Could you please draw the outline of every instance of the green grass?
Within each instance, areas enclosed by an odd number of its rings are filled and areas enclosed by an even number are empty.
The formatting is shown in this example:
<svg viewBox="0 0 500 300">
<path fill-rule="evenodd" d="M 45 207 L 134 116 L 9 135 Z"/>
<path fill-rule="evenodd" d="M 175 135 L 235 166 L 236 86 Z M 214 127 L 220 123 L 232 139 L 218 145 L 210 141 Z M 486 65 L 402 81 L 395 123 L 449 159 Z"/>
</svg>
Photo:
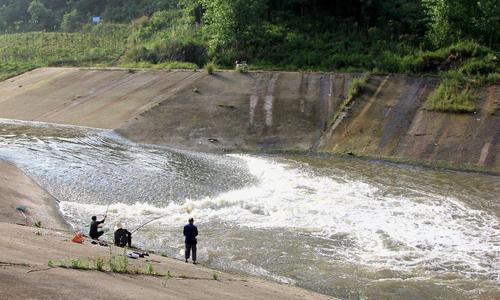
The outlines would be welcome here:
<svg viewBox="0 0 500 300">
<path fill-rule="evenodd" d="M 125 25 L 118 25 L 102 24 L 104 25 L 94 26 L 89 31 L 72 33 L 54 32 L 34 32 L 11 34 L 4 34 L 0 35 L 0 80 L 4 80 L 10 77 L 14 76 L 38 67 L 55 66 L 110 66 L 120 57 L 125 50 L 126 46 L 126 40 L 129 33 L 129 27 Z"/>
<path fill-rule="evenodd" d="M 386 73 L 436 74 L 444 80 L 429 97 L 425 107 L 430 110 L 465 113 L 475 112 L 479 86 L 498 82 L 500 73 L 498 52 L 472 41 L 462 41 L 449 46 L 433 50 L 421 50 L 403 42 L 388 42 L 367 34 L 359 28 L 353 31 L 351 27 L 343 26 L 334 31 L 305 39 L 304 33 L 276 29 L 282 39 L 273 51 L 267 51 L 265 47 L 254 54 L 255 58 L 249 62 L 248 69 L 284 71 L 332 71 Z M 0 35 L 0 81 L 23 73 L 38 67 L 53 66 L 118 66 L 131 69 L 158 69 L 162 70 L 183 69 L 195 70 L 204 65 L 207 73 L 212 74 L 216 68 L 232 68 L 234 60 L 229 56 L 221 58 L 219 53 L 210 56 L 206 52 L 205 41 L 201 32 L 180 17 L 179 11 L 157 13 L 151 18 L 142 18 L 140 22 L 132 26 L 107 24 L 91 27 L 85 31 L 72 33 L 54 32 L 35 32 Z M 341 108 L 347 107 L 366 83 L 367 77 L 363 77 L 354 82 Z M 329 119 L 332 125 L 338 116 L 338 112 Z M 247 72 L 246 68 L 237 71 Z M 332 45 L 331 40 L 338 41 Z"/>
<path fill-rule="evenodd" d="M 128 257 L 124 255 L 120 255 L 116 256 L 111 256 L 108 261 L 109 266 L 111 271 L 114 273 L 127 273 L 128 271 Z"/>
<path fill-rule="evenodd" d="M 198 68 L 196 64 L 187 62 L 172 61 L 155 64 L 149 62 L 142 61 L 138 62 L 125 62 L 118 65 L 123 68 L 136 69 L 155 69 L 162 70 L 183 69 L 194 70 Z"/>
<path fill-rule="evenodd" d="M 88 269 L 88 264 L 85 264 L 82 260 L 78 259 L 71 259 L 70 262 L 69 268 L 74 269 Z"/>
<path fill-rule="evenodd" d="M 7 79 L 21 74 L 34 69 L 39 66 L 35 65 L 37 64 L 29 63 L 21 63 L 23 62 L 15 63 L 4 63 L 0 62 L 0 81 L 6 80 Z"/>
<path fill-rule="evenodd" d="M 466 113 L 470 113 L 476 111 L 476 101 L 478 98 L 477 91 L 474 85 L 465 81 L 464 79 L 454 77 L 443 79 L 439 85 L 429 96 L 425 105 L 426 110 L 431 110 L 445 112 Z"/>
<path fill-rule="evenodd" d="M 104 261 L 101 257 L 97 257 L 94 262 L 95 264 L 95 266 L 96 270 L 101 271 L 105 270 L 104 269 Z"/>
<path fill-rule="evenodd" d="M 146 274 L 149 275 L 155 275 L 157 274 L 153 267 L 153 265 L 149 262 L 147 266 Z"/>
<path fill-rule="evenodd" d="M 361 77 L 354 79 L 352 83 L 347 96 L 341 104 L 338 111 L 330 118 L 330 125 L 333 125 L 339 116 L 341 111 L 342 112 L 350 105 L 354 98 L 362 92 L 370 78 L 371 74 L 369 73 L 364 73 Z"/>
<path fill-rule="evenodd" d="M 212 275 L 213 280 L 217 280 L 215 281 L 219 280 L 219 274 L 217 272 L 213 272 Z"/>
</svg>

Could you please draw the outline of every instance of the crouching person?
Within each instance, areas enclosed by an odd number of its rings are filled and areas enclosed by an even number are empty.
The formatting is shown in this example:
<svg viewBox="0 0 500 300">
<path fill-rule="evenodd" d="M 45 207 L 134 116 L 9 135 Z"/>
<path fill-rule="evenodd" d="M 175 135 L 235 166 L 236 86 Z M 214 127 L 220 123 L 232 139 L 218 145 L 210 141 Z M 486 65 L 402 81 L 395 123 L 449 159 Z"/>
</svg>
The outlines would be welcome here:
<svg viewBox="0 0 500 300">
<path fill-rule="evenodd" d="M 124 228 L 122 223 L 118 223 L 116 226 L 116 229 L 114 233 L 114 244 L 119 247 L 124 247 L 128 245 L 128 247 L 131 247 L 131 232 Z"/>
</svg>

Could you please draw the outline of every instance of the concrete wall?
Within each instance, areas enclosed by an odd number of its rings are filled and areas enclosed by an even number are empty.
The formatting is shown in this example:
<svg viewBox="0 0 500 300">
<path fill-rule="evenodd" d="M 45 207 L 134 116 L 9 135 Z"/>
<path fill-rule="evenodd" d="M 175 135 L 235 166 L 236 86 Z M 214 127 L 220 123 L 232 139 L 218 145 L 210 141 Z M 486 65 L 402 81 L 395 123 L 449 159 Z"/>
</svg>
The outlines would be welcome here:
<svg viewBox="0 0 500 300">
<path fill-rule="evenodd" d="M 230 72 L 218 72 L 214 75 L 201 77 L 155 107 L 143 113 L 117 130 L 121 134 L 136 141 L 150 143 L 163 144 L 196 150 L 269 149 L 307 150 L 316 148 L 327 125 L 329 116 L 336 110 L 349 89 L 353 76 L 348 74 L 288 73 L 253 72 L 245 74 Z M 340 87 L 333 90 L 334 85 Z"/>
<path fill-rule="evenodd" d="M 333 130 L 327 131 L 323 137 L 319 150 L 329 152 L 351 153 L 360 155 L 397 157 L 405 159 L 433 162 L 441 161 L 485 167 L 487 169 L 500 171 L 500 97 L 497 84 L 482 89 L 478 103 L 478 112 L 471 114 L 444 113 L 428 111 L 423 108 L 426 98 L 438 83 L 434 78 L 399 76 L 374 77 L 370 80 L 366 90 L 354 103 L 345 119 Z"/>
<path fill-rule="evenodd" d="M 357 74 L 278 72 L 252 72 L 244 74 L 233 72 L 217 72 L 213 75 L 191 71 L 141 71 L 64 68 L 42 68 L 0 83 L 0 118 L 30 120 L 113 129 L 134 141 L 202 151 L 241 150 L 306 150 L 397 158 L 433 162 L 440 161 L 484 167 L 489 170 L 500 171 L 500 93 L 497 85 L 484 88 L 481 92 L 477 113 L 461 114 L 430 112 L 423 108 L 426 98 L 439 82 L 436 78 L 396 75 L 372 77 L 363 91 L 334 126 L 330 126 L 330 117 L 337 112 Z"/>
</svg>

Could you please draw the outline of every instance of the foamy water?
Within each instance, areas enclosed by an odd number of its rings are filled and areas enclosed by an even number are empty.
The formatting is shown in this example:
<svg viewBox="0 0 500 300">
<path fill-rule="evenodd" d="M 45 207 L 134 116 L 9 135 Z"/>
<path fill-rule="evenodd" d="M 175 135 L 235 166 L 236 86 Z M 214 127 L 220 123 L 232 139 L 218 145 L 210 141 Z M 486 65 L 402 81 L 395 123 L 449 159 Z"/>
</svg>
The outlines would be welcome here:
<svg viewBox="0 0 500 300">
<path fill-rule="evenodd" d="M 473 182 L 473 175 L 438 174 L 441 181 L 437 187 L 425 184 L 418 178 L 427 176 L 426 171 L 415 172 L 388 166 L 380 166 L 379 174 L 368 173 L 368 161 L 348 163 L 356 172 L 343 169 L 334 164 L 326 170 L 289 159 L 243 155 L 212 155 L 181 152 L 157 147 L 134 144 L 110 133 L 87 129 L 43 126 L 27 129 L 17 123 L 0 125 L 0 157 L 17 163 L 60 200 L 62 215 L 78 230 L 87 231 L 90 215 L 102 216 L 108 209 L 107 228 L 112 229 L 114 222 L 123 221 L 131 230 L 149 220 L 161 217 L 134 234 L 134 244 L 181 258 L 183 248 L 181 229 L 189 216 L 194 217 L 200 229 L 200 259 L 213 266 L 257 275 L 283 282 L 294 283 L 319 291 L 346 298 L 353 292 L 380 298 L 388 297 L 384 287 L 400 280 L 438 300 L 444 287 L 445 296 L 458 299 L 476 298 L 481 292 L 495 290 L 499 283 L 500 223 L 495 214 L 485 209 L 479 209 L 465 200 L 471 198 L 461 190 L 454 191 L 455 177 L 466 176 Z M 487 187 L 497 189 L 498 178 L 488 177 L 477 180 Z M 498 201 L 493 192 L 474 196 L 485 201 Z"/>
<path fill-rule="evenodd" d="M 234 155 L 247 165 L 250 173 L 258 179 L 258 183 L 212 197 L 197 199 L 187 199 L 181 203 L 170 203 L 162 208 L 139 202 L 132 205 L 118 203 L 110 204 L 111 218 L 128 220 L 130 229 L 137 226 L 148 217 L 166 216 L 157 221 L 158 226 L 181 227 L 186 220 L 186 216 L 192 216 L 204 223 L 215 220 L 243 227 L 274 230 L 284 228 L 289 231 L 317 236 L 329 240 L 341 236 L 351 242 L 347 249 L 339 247 L 336 258 L 341 255 L 343 260 L 378 268 L 390 268 L 406 271 L 444 269 L 461 267 L 456 271 L 466 276 L 485 275 L 495 279 L 497 275 L 493 258 L 500 249 L 500 231 L 496 217 L 478 210 L 468 208 L 452 197 L 437 196 L 423 192 L 418 196 L 393 198 L 382 196 L 377 188 L 361 181 L 336 179 L 315 176 L 310 173 L 271 160 L 248 156 Z M 69 202 L 61 202 L 61 209 L 66 217 L 82 220 L 106 210 L 106 205 L 99 206 Z"/>
</svg>

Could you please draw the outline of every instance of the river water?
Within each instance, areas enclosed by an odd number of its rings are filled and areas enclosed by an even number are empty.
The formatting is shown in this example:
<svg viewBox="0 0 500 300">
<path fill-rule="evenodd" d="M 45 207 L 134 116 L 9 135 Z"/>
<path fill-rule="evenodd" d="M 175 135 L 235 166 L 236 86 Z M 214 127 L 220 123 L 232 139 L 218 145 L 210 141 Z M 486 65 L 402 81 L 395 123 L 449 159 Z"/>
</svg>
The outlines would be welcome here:
<svg viewBox="0 0 500 300">
<path fill-rule="evenodd" d="M 293 284 L 344 299 L 487 299 L 500 296 L 500 221 L 500 178 L 496 176 L 425 169 L 363 160 L 298 156 L 215 155 L 180 151 L 156 146 L 135 144 L 109 131 L 41 123 L 0 120 L 0 158 L 14 162 L 59 200 L 62 215 L 75 229 L 87 232 L 91 215 L 103 216 L 109 204 L 106 238 L 111 239 L 113 225 L 121 220 L 130 230 L 149 220 L 160 217 L 134 234 L 133 241 L 135 245 L 179 258 L 183 255 L 182 227 L 190 216 L 194 217 L 199 229 L 199 261 L 215 268 L 255 275 L 280 282 Z"/>
</svg>

